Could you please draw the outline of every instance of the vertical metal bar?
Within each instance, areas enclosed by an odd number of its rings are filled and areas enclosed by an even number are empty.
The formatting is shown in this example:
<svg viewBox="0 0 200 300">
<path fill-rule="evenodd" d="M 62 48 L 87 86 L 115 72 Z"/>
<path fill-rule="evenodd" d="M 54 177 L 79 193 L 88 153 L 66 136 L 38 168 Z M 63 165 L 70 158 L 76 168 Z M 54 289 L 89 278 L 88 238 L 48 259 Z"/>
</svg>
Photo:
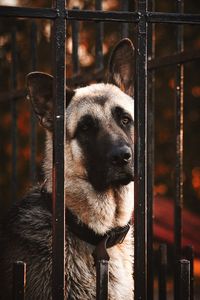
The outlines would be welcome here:
<svg viewBox="0 0 200 300">
<path fill-rule="evenodd" d="M 159 248 L 159 271 L 158 275 L 159 285 L 159 300 L 166 300 L 166 292 L 167 268 L 167 248 L 166 244 L 161 244 Z"/>
<path fill-rule="evenodd" d="M 96 276 L 97 274 L 96 281 L 96 300 L 107 300 L 108 298 L 108 279 L 109 281 L 108 274 L 109 274 L 108 267 L 108 261 L 106 260 L 98 260 L 100 261 L 96 262 Z"/>
<path fill-rule="evenodd" d="M 122 23 L 121 27 L 122 26 L 121 38 L 125 38 L 128 37 L 129 28 L 129 24 L 127 23 Z M 121 0 L 121 10 L 124 11 L 128 11 L 129 7 L 129 0 Z"/>
<path fill-rule="evenodd" d="M 153 197 L 154 175 L 154 120 L 155 90 L 155 71 L 153 70 L 150 72 L 148 72 L 148 115 L 149 121 L 147 130 L 148 130 L 147 142 L 148 144 L 148 166 L 147 164 L 148 170 L 148 175 L 147 192 L 148 196 L 147 225 L 147 288 L 148 300 L 152 300 L 153 298 L 154 273 L 153 262 L 154 258 L 153 253 Z M 148 60 L 155 59 L 155 24 L 149 24 L 148 29 Z M 148 11 L 155 11 L 155 0 L 150 0 L 148 3 Z"/>
<path fill-rule="evenodd" d="M 138 12 L 140 15 L 140 19 L 137 28 L 137 46 L 136 69 L 136 95 L 135 102 L 136 136 L 137 144 L 136 142 L 135 157 L 136 170 L 135 183 L 135 218 L 134 216 L 135 224 L 135 270 L 134 274 L 135 278 L 135 299 L 146 300 L 147 298 L 147 211 L 148 207 L 147 198 L 147 175 L 148 169 L 147 165 L 148 161 L 147 129 L 148 125 L 148 115 L 147 86 L 147 28 L 148 28 L 145 15 L 147 10 L 148 0 L 138 0 Z"/>
<path fill-rule="evenodd" d="M 190 300 L 193 300 L 194 298 L 194 253 L 193 248 L 192 246 L 189 246 L 185 247 L 185 257 L 190 263 Z"/>
<path fill-rule="evenodd" d="M 13 300 L 24 300 L 25 298 L 26 277 L 26 265 L 25 263 L 21 261 L 18 261 L 13 264 Z"/>
<path fill-rule="evenodd" d="M 176 193 L 175 198 L 174 221 L 175 230 L 174 234 L 175 254 L 175 264 L 174 293 L 175 300 L 179 300 L 179 280 L 180 276 L 179 271 L 180 270 L 177 264 L 181 257 L 181 252 L 182 230 L 182 216 L 183 194 L 183 104 L 184 98 L 183 100 L 184 82 L 184 68 L 182 64 L 178 64 L 176 72 L 176 154 L 175 177 L 175 187 Z M 184 48 L 183 35 L 183 25 L 177 25 L 177 31 L 176 35 L 177 41 L 177 53 L 181 52 Z M 176 9 L 178 13 L 183 13 L 183 4 L 184 4 L 183 0 L 176 0 Z"/>
<path fill-rule="evenodd" d="M 30 144 L 31 149 L 30 162 L 30 172 L 31 182 L 34 183 L 36 182 L 36 119 L 35 112 L 34 114 L 32 107 L 31 110 L 31 125 Z M 34 71 L 36 70 L 37 62 L 36 54 L 37 36 L 37 27 L 35 22 L 32 22 L 31 27 L 31 70 Z"/>
<path fill-rule="evenodd" d="M 103 68 L 103 53 L 102 49 L 103 41 L 103 23 L 101 22 L 96 22 L 96 36 L 95 53 L 96 54 L 95 65 L 96 69 L 98 70 Z M 102 1 L 100 0 L 95 0 L 95 10 L 102 10 Z"/>
<path fill-rule="evenodd" d="M 72 55 L 73 69 L 73 73 L 75 74 L 79 73 L 79 61 L 78 52 L 79 34 L 79 22 L 75 20 L 73 20 L 72 23 Z M 74 7 L 73 9 L 79 9 L 78 7 Z"/>
<path fill-rule="evenodd" d="M 188 260 L 182 259 L 179 264 L 180 270 L 180 293 L 179 291 L 180 296 L 179 300 L 190 300 L 190 262 Z"/>
<path fill-rule="evenodd" d="M 65 290 L 65 205 L 64 182 L 64 148 L 65 126 L 65 121 L 64 114 L 65 114 L 66 84 L 65 49 L 66 24 L 65 19 L 65 0 L 58 0 L 54 2 L 54 4 L 57 11 L 57 17 L 54 22 L 54 32 L 53 36 L 54 40 L 54 98 L 54 123 L 53 146 L 53 220 L 53 236 L 52 279 L 52 300 L 64 300 Z"/>
<path fill-rule="evenodd" d="M 12 154 L 12 166 L 11 185 L 11 193 L 12 201 L 15 202 L 17 198 L 17 113 L 16 102 L 14 98 L 12 98 L 11 101 L 11 114 L 12 118 L 11 133 Z M 12 31 L 11 41 L 12 45 L 12 59 L 11 80 L 11 89 L 14 90 L 17 88 L 17 57 L 16 36 L 16 28 L 13 28 Z"/>
</svg>

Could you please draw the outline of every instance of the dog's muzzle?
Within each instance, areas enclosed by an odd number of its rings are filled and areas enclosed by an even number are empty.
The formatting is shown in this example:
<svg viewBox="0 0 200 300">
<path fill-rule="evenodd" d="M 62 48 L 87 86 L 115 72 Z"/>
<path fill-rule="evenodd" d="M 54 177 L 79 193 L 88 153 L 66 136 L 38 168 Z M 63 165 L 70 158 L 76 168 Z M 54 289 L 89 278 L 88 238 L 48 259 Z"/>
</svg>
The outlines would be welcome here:
<svg viewBox="0 0 200 300">
<path fill-rule="evenodd" d="M 121 186 L 129 184 L 134 178 L 133 155 L 131 147 L 125 143 L 121 143 L 120 145 L 113 144 L 107 149 L 105 157 L 100 159 L 95 163 L 91 164 L 93 167 L 90 168 L 90 172 L 88 172 L 89 180 L 93 186 L 96 190 L 102 192 L 106 190 L 111 187 L 117 188 Z"/>
<path fill-rule="evenodd" d="M 127 145 L 121 145 L 123 146 L 113 147 L 108 154 L 108 163 L 109 165 L 107 177 L 108 184 L 115 186 L 126 185 L 133 181 L 134 177 L 133 158 L 132 149 Z"/>
</svg>

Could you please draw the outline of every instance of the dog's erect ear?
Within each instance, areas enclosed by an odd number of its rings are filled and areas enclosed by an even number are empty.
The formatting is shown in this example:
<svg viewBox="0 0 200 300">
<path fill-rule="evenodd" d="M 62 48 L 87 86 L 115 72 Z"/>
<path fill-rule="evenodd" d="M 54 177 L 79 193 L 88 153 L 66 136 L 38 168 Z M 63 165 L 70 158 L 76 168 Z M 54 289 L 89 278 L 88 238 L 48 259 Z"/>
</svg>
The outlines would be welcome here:
<svg viewBox="0 0 200 300">
<path fill-rule="evenodd" d="M 122 91 L 129 95 L 133 97 L 134 89 L 134 78 L 135 68 L 134 47 L 130 39 L 124 38 L 126 39 L 121 40 L 115 47 L 111 55 L 109 64 L 109 68 L 108 81 L 113 84 L 117 85 Z"/>
<path fill-rule="evenodd" d="M 32 72 L 27 75 L 27 81 L 28 95 L 31 101 L 32 106 L 42 126 L 43 126 L 50 131 L 53 131 L 53 78 L 52 76 L 45 73 L 39 72 Z M 66 89 L 66 101 L 69 103 L 75 92 L 74 91 L 67 88 Z"/>
</svg>

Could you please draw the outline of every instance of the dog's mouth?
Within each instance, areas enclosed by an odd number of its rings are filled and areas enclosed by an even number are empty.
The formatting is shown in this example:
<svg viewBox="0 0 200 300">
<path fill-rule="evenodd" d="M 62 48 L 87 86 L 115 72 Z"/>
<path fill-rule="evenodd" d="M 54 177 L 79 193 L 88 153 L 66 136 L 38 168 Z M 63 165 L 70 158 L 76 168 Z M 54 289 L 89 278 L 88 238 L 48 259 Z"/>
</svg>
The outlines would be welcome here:
<svg viewBox="0 0 200 300">
<path fill-rule="evenodd" d="M 89 178 L 90 183 L 91 183 L 95 190 L 99 192 L 103 192 L 110 188 L 119 188 L 122 186 L 128 185 L 130 182 L 134 180 L 134 173 L 132 169 L 132 168 L 129 169 L 123 172 L 112 172 L 112 170 L 106 174 L 105 173 L 97 174 L 100 176 L 93 176 Z"/>
<path fill-rule="evenodd" d="M 116 188 L 117 187 L 118 187 L 122 186 L 127 185 L 132 181 L 134 180 L 134 177 L 132 172 L 128 173 L 126 173 L 116 174 L 116 175 L 111 177 L 110 180 L 108 178 L 108 183 L 112 188 L 112 186 Z"/>
<path fill-rule="evenodd" d="M 127 185 L 132 181 L 134 180 L 134 177 L 130 175 L 129 176 L 118 178 L 115 180 L 111 181 L 111 186 L 117 187 L 120 186 Z"/>
</svg>

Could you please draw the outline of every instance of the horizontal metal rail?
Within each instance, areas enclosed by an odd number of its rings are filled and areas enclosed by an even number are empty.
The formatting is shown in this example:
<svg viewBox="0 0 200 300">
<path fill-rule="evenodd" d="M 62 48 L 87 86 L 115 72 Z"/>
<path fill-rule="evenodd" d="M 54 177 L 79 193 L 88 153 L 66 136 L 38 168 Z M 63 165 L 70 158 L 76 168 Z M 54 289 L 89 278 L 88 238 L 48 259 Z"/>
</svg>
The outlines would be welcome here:
<svg viewBox="0 0 200 300">
<path fill-rule="evenodd" d="M 57 13 L 56 9 L 50 8 L 36 8 L 20 7 L 4 6 L 0 6 L 0 17 L 15 17 L 34 18 L 51 19 L 55 19 L 58 15 L 58 11 Z"/>
<path fill-rule="evenodd" d="M 74 10 L 66 10 L 66 17 L 69 21 L 74 19 L 78 20 L 93 21 L 115 22 L 120 22 L 135 23 L 139 22 L 140 16 L 140 14 L 136 12 L 110 11 L 102 11 L 98 10 L 94 11 L 88 10 L 78 10 L 80 11 Z"/>
<path fill-rule="evenodd" d="M 184 51 L 177 54 L 175 54 L 158 58 L 150 60 L 148 63 L 148 70 L 150 70 L 157 69 L 161 67 L 165 67 L 182 63 L 186 63 L 194 61 L 198 59 L 200 59 L 200 50 L 195 50 L 191 51 L 187 51 L 189 52 Z"/>
<path fill-rule="evenodd" d="M 136 12 L 127 12 L 109 11 L 111 12 L 105 11 L 101 11 L 81 10 L 77 10 L 71 9 L 73 10 L 65 10 L 65 18 L 68 20 L 76 20 L 95 21 L 124 22 L 137 23 L 139 20 L 139 14 Z M 34 8 L 16 7 L 0 6 L 0 17 L 19 17 L 36 18 L 40 18 L 55 19 L 59 16 L 59 12 L 54 8 Z"/>
<path fill-rule="evenodd" d="M 80 10 L 67 10 L 66 8 L 64 17 L 68 20 L 98 21 L 111 22 L 117 22 L 138 23 L 141 17 L 141 13 L 136 11 L 134 12 L 112 11 L 104 11 Z M 15 17 L 38 18 L 55 19 L 59 16 L 59 12 L 54 8 L 32 8 L 20 7 L 4 6 L 0 6 L 0 17 Z M 171 13 L 153 12 L 146 12 L 142 15 L 145 16 L 147 22 L 156 23 L 182 24 L 200 24 L 200 14 Z"/>
<path fill-rule="evenodd" d="M 200 14 L 194 14 L 176 13 L 171 13 L 153 12 L 146 12 L 147 22 L 156 23 L 161 23 L 178 24 L 200 24 Z"/>
</svg>

